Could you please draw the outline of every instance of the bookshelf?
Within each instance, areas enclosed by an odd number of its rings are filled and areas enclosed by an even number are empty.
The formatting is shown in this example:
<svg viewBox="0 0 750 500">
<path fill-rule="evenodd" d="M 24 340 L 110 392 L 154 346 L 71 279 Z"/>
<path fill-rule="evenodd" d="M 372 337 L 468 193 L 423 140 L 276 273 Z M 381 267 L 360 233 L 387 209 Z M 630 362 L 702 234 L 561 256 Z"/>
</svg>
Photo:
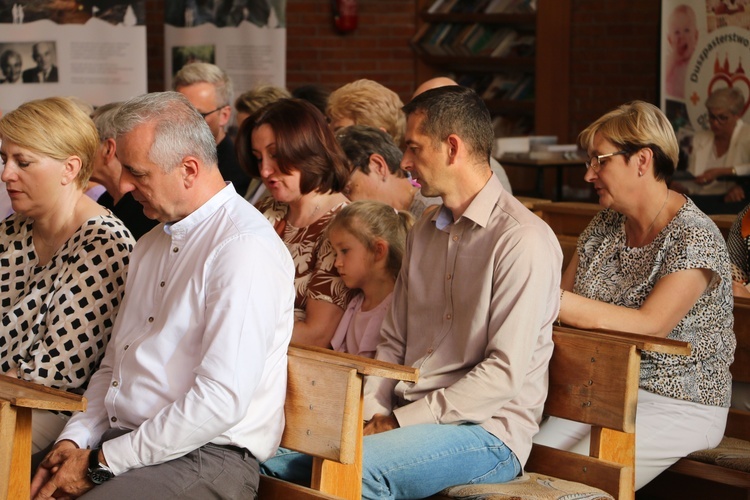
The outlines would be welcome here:
<svg viewBox="0 0 750 500">
<path fill-rule="evenodd" d="M 450 76 L 461 84 L 475 88 L 485 100 L 497 124 L 496 131 L 498 135 L 557 135 L 561 143 L 569 141 L 570 36 L 571 0 L 417 0 L 417 30 L 411 44 L 417 56 L 417 84 L 436 76 Z"/>
</svg>

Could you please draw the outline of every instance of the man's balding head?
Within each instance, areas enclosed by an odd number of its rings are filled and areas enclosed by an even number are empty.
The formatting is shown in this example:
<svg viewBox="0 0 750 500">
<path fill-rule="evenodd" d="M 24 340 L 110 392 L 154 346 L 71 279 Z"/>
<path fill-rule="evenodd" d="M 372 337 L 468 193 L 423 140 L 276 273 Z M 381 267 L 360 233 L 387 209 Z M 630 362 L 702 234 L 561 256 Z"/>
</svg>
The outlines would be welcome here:
<svg viewBox="0 0 750 500">
<path fill-rule="evenodd" d="M 446 77 L 437 77 L 428 80 L 419 85 L 415 91 L 412 97 L 413 98 L 422 93 L 428 90 L 446 86 L 453 86 L 458 85 L 456 81 Z"/>
</svg>

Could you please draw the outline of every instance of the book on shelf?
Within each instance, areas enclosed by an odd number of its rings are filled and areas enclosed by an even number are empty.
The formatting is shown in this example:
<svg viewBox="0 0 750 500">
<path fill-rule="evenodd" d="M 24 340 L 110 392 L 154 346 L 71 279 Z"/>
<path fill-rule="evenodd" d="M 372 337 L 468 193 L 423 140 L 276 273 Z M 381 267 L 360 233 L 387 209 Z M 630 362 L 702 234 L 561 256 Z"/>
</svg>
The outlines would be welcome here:
<svg viewBox="0 0 750 500">
<path fill-rule="evenodd" d="M 486 88 L 481 95 L 482 98 L 486 100 L 499 99 L 504 99 L 507 94 L 518 84 L 522 77 L 519 73 L 514 75 L 502 73 L 500 74 L 495 74 Z"/>
<path fill-rule="evenodd" d="M 453 6 L 450 11 L 452 13 L 473 13 L 482 12 L 486 6 L 489 0 L 458 0 Z"/>
<path fill-rule="evenodd" d="M 490 50 L 484 55 L 488 55 L 491 57 L 507 57 L 511 47 L 519 35 L 516 31 L 509 29 L 504 29 L 499 31 L 499 37 L 490 44 Z"/>
<path fill-rule="evenodd" d="M 428 8 L 428 13 L 435 14 L 439 14 L 446 13 L 450 12 L 451 8 L 456 4 L 458 0 L 437 0 Z"/>
<path fill-rule="evenodd" d="M 536 36 L 528 34 L 517 37 L 510 46 L 508 50 L 507 56 L 522 57 L 531 57 L 535 54 Z"/>
<path fill-rule="evenodd" d="M 534 95 L 534 81 L 533 77 L 529 75 L 524 75 L 516 84 L 513 89 L 508 92 L 505 97 L 508 100 L 516 100 L 518 101 L 531 99 Z"/>
<path fill-rule="evenodd" d="M 516 0 L 491 0 L 485 8 L 484 13 L 488 14 L 493 13 L 502 13 L 506 12 L 510 4 L 511 4 Z"/>
<path fill-rule="evenodd" d="M 468 27 L 463 24 L 454 24 L 444 38 L 438 48 L 444 55 L 462 55 L 455 45 L 456 41 L 460 34 L 464 32 Z"/>
<path fill-rule="evenodd" d="M 477 55 L 488 46 L 496 32 L 497 28 L 485 25 L 481 25 L 481 29 L 471 39 L 467 41 L 467 45 L 470 55 Z"/>
</svg>

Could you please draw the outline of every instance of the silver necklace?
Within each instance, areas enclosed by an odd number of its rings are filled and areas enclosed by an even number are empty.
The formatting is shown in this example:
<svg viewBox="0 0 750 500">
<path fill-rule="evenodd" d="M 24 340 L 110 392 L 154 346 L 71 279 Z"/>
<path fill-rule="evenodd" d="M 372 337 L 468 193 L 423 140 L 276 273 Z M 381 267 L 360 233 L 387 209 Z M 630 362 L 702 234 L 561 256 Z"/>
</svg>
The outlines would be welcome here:
<svg viewBox="0 0 750 500">
<path fill-rule="evenodd" d="M 665 207 L 669 197 L 670 192 L 667 188 L 667 194 L 663 203 L 661 207 L 654 218 L 641 239 L 637 247 L 640 247 L 648 237 L 648 236 L 653 228 L 656 221 L 662 212 Z M 633 245 L 629 245 L 627 246 L 633 247 Z"/>
</svg>

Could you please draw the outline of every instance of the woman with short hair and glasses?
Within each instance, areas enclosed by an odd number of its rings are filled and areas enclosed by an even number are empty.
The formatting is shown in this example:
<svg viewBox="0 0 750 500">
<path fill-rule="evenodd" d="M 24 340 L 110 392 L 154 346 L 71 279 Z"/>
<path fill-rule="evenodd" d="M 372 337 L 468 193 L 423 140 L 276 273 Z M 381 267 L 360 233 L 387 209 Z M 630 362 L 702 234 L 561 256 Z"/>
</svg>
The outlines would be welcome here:
<svg viewBox="0 0 750 500">
<path fill-rule="evenodd" d="M 741 120 L 746 102 L 741 90 L 731 87 L 714 90 L 706 101 L 708 130 L 697 131 L 692 140 L 692 152 L 689 158 L 688 171 L 695 179 L 673 182 L 671 188 L 689 195 L 700 209 L 707 213 L 738 213 L 747 202 L 744 187 L 736 182 L 738 176 L 742 177 L 750 175 L 750 128 Z"/>
<path fill-rule="evenodd" d="M 666 182 L 673 172 L 678 158 L 678 144 L 671 124 L 657 107 L 637 100 L 605 114 L 581 133 L 579 142 L 589 153 L 585 180 L 593 184 L 604 210 L 597 214 L 579 237 L 576 254 L 562 276 L 560 321 L 578 328 L 620 330 L 690 342 L 693 351 L 687 356 L 642 352 L 636 426 L 636 488 L 642 487 L 677 460 L 694 451 L 718 445 L 723 435 L 730 401 L 731 377 L 729 371 L 736 343 L 733 327 L 732 281 L 727 248 L 716 225 L 686 197 L 668 189 Z M 579 452 L 589 450 L 590 426 L 552 417 L 544 423 L 534 442 Z"/>
</svg>

